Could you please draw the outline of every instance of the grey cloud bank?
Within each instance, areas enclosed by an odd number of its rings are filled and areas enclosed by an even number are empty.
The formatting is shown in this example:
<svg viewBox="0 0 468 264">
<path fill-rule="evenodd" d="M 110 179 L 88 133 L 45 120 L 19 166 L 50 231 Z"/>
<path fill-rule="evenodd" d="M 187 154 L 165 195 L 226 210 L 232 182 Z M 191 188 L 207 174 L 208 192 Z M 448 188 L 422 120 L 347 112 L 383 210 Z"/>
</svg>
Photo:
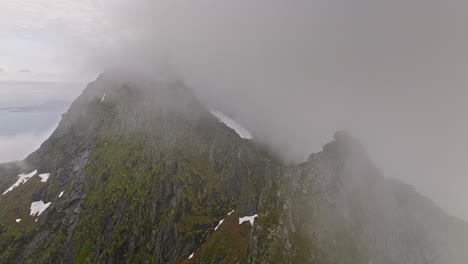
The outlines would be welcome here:
<svg viewBox="0 0 468 264">
<path fill-rule="evenodd" d="M 310 153 L 319 151 L 322 145 L 331 139 L 334 131 L 345 128 L 362 140 L 374 161 L 387 177 L 394 177 L 414 185 L 419 191 L 433 199 L 451 214 L 468 219 L 468 209 L 463 202 L 468 198 L 465 189 L 468 184 L 468 166 L 465 161 L 468 156 L 468 90 L 467 86 L 468 78 L 468 33 L 465 29 L 468 19 L 468 3 L 461 1 L 410 0 L 382 1 L 208 1 L 139 1 L 121 2 L 105 6 L 109 12 L 108 45 L 98 47 L 89 54 L 89 67 L 122 68 L 152 76 L 165 72 L 181 79 L 194 89 L 197 95 L 211 107 L 222 111 L 249 129 L 256 138 L 269 145 L 284 158 L 292 162 L 302 162 Z"/>
<path fill-rule="evenodd" d="M 36 134 L 37 133 L 25 133 L 14 135 L 0 135 L 0 144 L 1 148 L 0 155 L 0 163 L 11 161 L 21 160 L 25 158 L 33 151 L 37 150 L 40 146 L 52 133 L 56 126 L 54 126 L 52 130 Z"/>
</svg>

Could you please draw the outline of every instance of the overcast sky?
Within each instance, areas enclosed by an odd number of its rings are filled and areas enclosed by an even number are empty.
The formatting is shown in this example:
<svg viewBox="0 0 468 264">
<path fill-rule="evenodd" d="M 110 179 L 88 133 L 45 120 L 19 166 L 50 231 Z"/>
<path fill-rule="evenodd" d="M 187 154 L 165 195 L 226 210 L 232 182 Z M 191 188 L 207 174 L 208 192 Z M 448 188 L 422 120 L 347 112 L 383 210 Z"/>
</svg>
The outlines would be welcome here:
<svg viewBox="0 0 468 264">
<path fill-rule="evenodd" d="M 468 191 L 468 86 L 468 5 L 467 1 L 413 0 L 277 0 L 241 1 L 213 0 L 188 1 L 34 0 L 0 0 L 0 80 L 67 81 L 92 81 L 100 71 L 111 66 L 120 65 L 151 74 L 162 67 L 167 67 L 195 89 L 196 93 L 213 107 L 218 108 L 245 125 L 257 138 L 269 144 L 289 161 L 302 161 L 309 153 L 320 151 L 322 145 L 331 139 L 335 130 L 347 129 L 363 141 L 376 165 L 389 177 L 399 178 L 411 184 L 452 214 L 468 220 Z"/>
</svg>

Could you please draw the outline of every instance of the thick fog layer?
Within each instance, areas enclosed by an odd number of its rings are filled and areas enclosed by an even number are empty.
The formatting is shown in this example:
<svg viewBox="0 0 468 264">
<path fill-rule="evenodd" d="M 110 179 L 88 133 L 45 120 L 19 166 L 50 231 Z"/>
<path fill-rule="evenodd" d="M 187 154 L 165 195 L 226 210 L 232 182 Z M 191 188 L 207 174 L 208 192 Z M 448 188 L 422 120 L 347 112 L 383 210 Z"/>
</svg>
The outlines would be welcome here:
<svg viewBox="0 0 468 264">
<path fill-rule="evenodd" d="M 398 178 L 416 186 L 419 191 L 433 199 L 452 214 L 468 219 L 467 195 L 468 177 L 468 101 L 468 30 L 468 5 L 467 1 L 411 0 L 390 0 L 384 1 L 362 0 L 301 0 L 293 1 L 267 0 L 251 1 L 205 0 L 93 1 L 92 8 L 100 12 L 85 12 L 82 32 L 93 31 L 85 49 L 76 54 L 87 54 L 88 62 L 83 68 L 99 72 L 113 67 L 143 73 L 153 77 L 170 76 L 179 78 L 194 89 L 197 95 L 213 109 L 218 109 L 249 129 L 255 139 L 268 143 L 287 161 L 301 162 L 312 152 L 320 151 L 323 144 L 331 140 L 334 130 L 347 129 L 363 142 L 373 160 L 386 176 Z M 94 20 L 89 17 L 98 14 Z"/>
<path fill-rule="evenodd" d="M 152 75 L 162 68 L 169 70 L 195 89 L 198 96 L 215 108 L 223 111 L 248 128 L 257 139 L 268 143 L 287 160 L 299 162 L 305 159 L 309 153 L 319 151 L 324 143 L 331 140 L 334 130 L 347 129 L 363 141 L 376 165 L 382 169 L 386 176 L 398 178 L 416 186 L 418 190 L 432 198 L 451 213 L 468 220 L 467 194 L 465 189 L 468 184 L 468 166 L 465 161 L 468 156 L 468 74 L 468 32 L 465 27 L 468 23 L 468 4 L 464 1 L 407 0 L 387 1 L 213 1 L 135 1 L 104 6 L 109 16 L 105 47 L 98 48 L 91 63 L 95 65 L 129 67 L 136 71 L 144 71 Z"/>
</svg>

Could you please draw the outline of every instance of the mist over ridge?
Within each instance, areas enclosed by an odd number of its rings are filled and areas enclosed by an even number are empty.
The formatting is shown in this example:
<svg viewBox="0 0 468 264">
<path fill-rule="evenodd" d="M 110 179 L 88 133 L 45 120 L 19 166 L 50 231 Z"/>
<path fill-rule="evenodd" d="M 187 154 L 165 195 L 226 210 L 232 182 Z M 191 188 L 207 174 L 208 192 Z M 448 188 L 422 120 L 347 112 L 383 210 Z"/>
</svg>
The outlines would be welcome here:
<svg viewBox="0 0 468 264">
<path fill-rule="evenodd" d="M 0 3 L 0 206 L 0 263 L 69 263 L 254 264 L 265 263 L 468 264 L 468 192 L 468 88 L 468 2 L 456 0 L 291 0 L 133 0 L 17 0 Z"/>
<path fill-rule="evenodd" d="M 85 263 L 127 263 L 132 262 L 167 263 L 240 263 L 409 263 L 465 263 L 468 257 L 464 246 L 468 243 L 468 223 L 450 216 L 411 186 L 387 177 L 371 161 L 365 147 L 349 132 L 339 130 L 321 150 L 308 156 L 306 162 L 290 164 L 281 149 L 271 150 L 274 145 L 243 130 L 240 122 L 214 111 L 181 80 L 171 77 L 153 77 L 125 71 L 104 73 L 88 85 L 63 116 L 56 130 L 40 147 L 22 162 L 0 164 L 0 189 L 4 190 L 0 207 L 0 225 L 5 228 L 0 233 L 0 263 L 10 263 L 14 259 L 28 263 L 45 263 L 57 260 Z M 17 238 L 12 237 L 21 228 L 22 232 Z"/>
<path fill-rule="evenodd" d="M 89 67 L 103 69 L 118 67 L 151 76 L 163 70 L 184 81 L 208 105 L 223 112 L 247 127 L 255 136 L 270 145 L 286 159 L 296 163 L 305 160 L 310 153 L 318 151 L 324 143 L 329 141 L 334 131 L 345 129 L 360 138 L 374 161 L 387 176 L 401 179 L 413 185 L 454 215 L 468 219 L 468 210 L 461 201 L 466 200 L 464 188 L 468 183 L 468 168 L 464 161 L 468 155 L 467 87 L 466 68 L 468 61 L 465 45 L 468 41 L 463 25 L 467 23 L 468 4 L 458 1 L 449 1 L 443 4 L 437 1 L 319 1 L 235 1 L 151 1 L 139 0 L 131 2 L 102 3 L 102 11 L 107 19 L 102 26 L 102 41 L 89 50 Z"/>
</svg>

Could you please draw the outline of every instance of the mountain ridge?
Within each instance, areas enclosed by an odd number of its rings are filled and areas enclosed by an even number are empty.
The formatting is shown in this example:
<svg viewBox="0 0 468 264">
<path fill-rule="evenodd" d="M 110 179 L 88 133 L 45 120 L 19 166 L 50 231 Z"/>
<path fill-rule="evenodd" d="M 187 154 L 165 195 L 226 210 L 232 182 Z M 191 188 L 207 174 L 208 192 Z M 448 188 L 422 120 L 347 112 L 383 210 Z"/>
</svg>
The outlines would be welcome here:
<svg viewBox="0 0 468 264">
<path fill-rule="evenodd" d="M 339 131 L 321 152 L 310 155 L 307 161 L 296 165 L 287 165 L 253 140 L 242 139 L 236 132 L 222 123 L 203 106 L 182 82 L 119 81 L 110 75 L 103 75 L 88 86 L 65 114 L 53 135 L 22 163 L 0 164 L 0 192 L 16 182 L 17 175 L 35 170 L 39 173 L 51 173 L 46 183 L 35 176 L 0 198 L 0 263 L 154 263 L 465 263 L 468 258 L 463 249 L 468 242 L 468 225 L 449 216 L 407 185 L 387 178 L 372 164 L 360 143 L 347 132 Z M 30 216 L 30 204 L 36 200 L 52 204 L 39 216 Z M 258 215 L 253 222 L 237 223 L 239 217 Z"/>
</svg>

